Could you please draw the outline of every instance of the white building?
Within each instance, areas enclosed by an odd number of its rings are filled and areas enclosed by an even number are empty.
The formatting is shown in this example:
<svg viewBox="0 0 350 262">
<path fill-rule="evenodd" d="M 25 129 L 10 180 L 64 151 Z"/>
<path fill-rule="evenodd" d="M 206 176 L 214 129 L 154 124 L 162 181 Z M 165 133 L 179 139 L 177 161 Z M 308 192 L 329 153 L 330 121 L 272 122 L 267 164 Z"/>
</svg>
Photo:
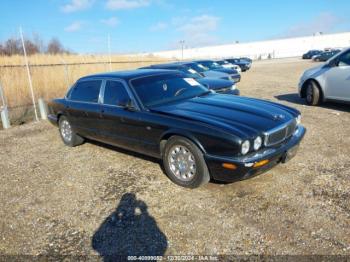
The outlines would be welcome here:
<svg viewBox="0 0 350 262">
<path fill-rule="evenodd" d="M 210 58 L 214 59 L 217 58 L 240 57 L 249 57 L 253 59 L 280 58 L 301 56 L 302 54 L 311 49 L 318 49 L 322 50 L 326 48 L 342 48 L 350 46 L 350 32 L 344 32 L 346 33 L 328 34 L 323 34 L 319 33 L 312 36 L 292 38 L 264 41 L 243 43 L 239 43 L 205 47 L 184 49 L 183 53 L 184 59 L 205 58 Z M 152 53 L 153 55 L 171 59 L 182 59 L 182 49 L 177 50 L 163 51 Z"/>
</svg>

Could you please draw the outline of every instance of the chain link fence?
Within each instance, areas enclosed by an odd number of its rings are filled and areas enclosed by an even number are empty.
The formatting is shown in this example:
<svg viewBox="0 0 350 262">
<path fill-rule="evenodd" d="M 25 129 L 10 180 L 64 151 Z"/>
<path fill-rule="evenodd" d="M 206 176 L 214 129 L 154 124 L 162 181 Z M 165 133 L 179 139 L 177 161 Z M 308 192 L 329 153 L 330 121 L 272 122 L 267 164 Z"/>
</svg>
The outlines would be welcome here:
<svg viewBox="0 0 350 262">
<path fill-rule="evenodd" d="M 99 73 L 109 71 L 125 70 L 134 69 L 152 64 L 168 62 L 170 60 L 154 59 L 141 59 L 129 61 L 89 61 L 68 63 L 61 61 L 64 63 L 36 64 L 30 64 L 30 73 L 32 81 L 36 104 L 36 108 L 39 108 L 38 101 L 40 97 L 46 104 L 52 99 L 58 97 L 63 97 L 69 87 L 79 78 L 86 75 Z M 0 107 L 7 106 L 9 119 L 12 125 L 20 125 L 35 120 L 35 112 L 29 87 L 28 79 L 25 65 L 0 65 L 0 82 L 2 85 L 2 92 L 5 102 L 1 102 Z M 0 129 L 4 128 L 2 123 L 0 123 Z"/>
</svg>

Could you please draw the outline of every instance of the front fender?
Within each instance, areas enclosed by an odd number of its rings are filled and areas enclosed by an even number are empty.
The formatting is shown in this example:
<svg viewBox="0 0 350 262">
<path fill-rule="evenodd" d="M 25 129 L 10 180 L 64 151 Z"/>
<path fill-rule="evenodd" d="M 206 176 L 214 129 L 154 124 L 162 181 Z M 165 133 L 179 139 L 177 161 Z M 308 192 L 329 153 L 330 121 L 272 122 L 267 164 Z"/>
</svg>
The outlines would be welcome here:
<svg viewBox="0 0 350 262">
<path fill-rule="evenodd" d="M 160 138 L 159 143 L 161 146 L 161 152 L 162 154 L 164 144 L 162 144 L 162 141 L 167 140 L 172 136 L 181 136 L 191 140 L 205 155 L 206 151 L 204 147 L 200 141 L 190 132 L 185 130 L 177 129 L 174 128 L 166 131 L 162 134 Z"/>
<path fill-rule="evenodd" d="M 231 135 L 223 133 L 215 133 L 217 134 L 209 133 L 207 134 L 203 132 L 192 132 L 188 130 L 183 130 L 175 128 L 172 128 L 163 133 L 160 138 L 161 153 L 164 145 L 165 145 L 164 141 L 165 141 L 174 135 L 182 136 L 190 140 L 205 154 L 209 154 L 225 156 L 232 156 L 236 155 L 240 153 L 240 142 L 239 144 L 240 139 Z"/>
</svg>

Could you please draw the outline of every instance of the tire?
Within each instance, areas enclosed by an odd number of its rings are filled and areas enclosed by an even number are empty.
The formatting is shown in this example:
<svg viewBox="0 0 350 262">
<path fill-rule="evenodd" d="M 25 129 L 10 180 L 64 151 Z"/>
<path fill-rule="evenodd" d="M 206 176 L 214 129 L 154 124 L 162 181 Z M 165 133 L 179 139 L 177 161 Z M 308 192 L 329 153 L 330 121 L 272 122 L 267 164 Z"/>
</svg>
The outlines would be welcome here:
<svg viewBox="0 0 350 262">
<path fill-rule="evenodd" d="M 316 83 L 313 81 L 309 81 L 306 87 L 306 96 L 305 94 L 307 104 L 313 106 L 319 105 L 320 104 L 321 96 L 320 90 Z"/>
<path fill-rule="evenodd" d="M 166 173 L 169 178 L 176 184 L 183 187 L 190 188 L 196 188 L 209 182 L 210 176 L 203 154 L 199 148 L 195 144 L 189 140 L 183 137 L 177 136 L 172 136 L 166 143 L 163 153 L 163 165 Z"/>
<path fill-rule="evenodd" d="M 72 128 L 70 123 L 67 118 L 68 117 L 62 116 L 59 119 L 59 131 L 61 138 L 65 145 L 72 147 L 74 147 L 82 144 L 83 142 L 84 144 L 84 138 L 83 138 L 75 133 Z"/>
</svg>

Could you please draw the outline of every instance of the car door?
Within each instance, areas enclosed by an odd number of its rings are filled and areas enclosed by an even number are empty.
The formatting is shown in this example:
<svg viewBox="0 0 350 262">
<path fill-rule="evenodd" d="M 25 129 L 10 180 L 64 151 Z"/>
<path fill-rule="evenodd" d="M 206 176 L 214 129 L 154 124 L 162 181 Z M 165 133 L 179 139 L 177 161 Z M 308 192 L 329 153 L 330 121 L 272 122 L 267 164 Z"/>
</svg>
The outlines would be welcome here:
<svg viewBox="0 0 350 262">
<path fill-rule="evenodd" d="M 70 92 L 67 98 L 67 102 L 66 107 L 67 116 L 71 123 L 74 130 L 79 134 L 85 137 L 92 138 L 98 137 L 99 129 L 98 129 L 100 117 L 100 110 L 101 106 L 99 103 L 100 91 L 102 83 L 102 80 L 98 79 L 91 79 L 87 80 L 81 80 L 77 82 Z"/>
<path fill-rule="evenodd" d="M 145 148 L 144 143 L 143 134 L 146 130 L 146 126 L 142 118 L 142 113 L 138 108 L 132 94 L 125 83 L 121 80 L 106 80 L 103 92 L 103 96 L 101 112 L 101 131 L 104 141 L 117 146 L 139 152 L 144 152 Z M 133 101 L 134 108 L 132 109 L 125 106 L 128 101 Z"/>
<path fill-rule="evenodd" d="M 329 70 L 325 72 L 325 76 L 326 88 L 325 93 L 327 99 L 334 99 L 339 100 L 350 101 L 350 50 L 340 55 L 338 58 L 334 58 L 338 61 Z"/>
</svg>

